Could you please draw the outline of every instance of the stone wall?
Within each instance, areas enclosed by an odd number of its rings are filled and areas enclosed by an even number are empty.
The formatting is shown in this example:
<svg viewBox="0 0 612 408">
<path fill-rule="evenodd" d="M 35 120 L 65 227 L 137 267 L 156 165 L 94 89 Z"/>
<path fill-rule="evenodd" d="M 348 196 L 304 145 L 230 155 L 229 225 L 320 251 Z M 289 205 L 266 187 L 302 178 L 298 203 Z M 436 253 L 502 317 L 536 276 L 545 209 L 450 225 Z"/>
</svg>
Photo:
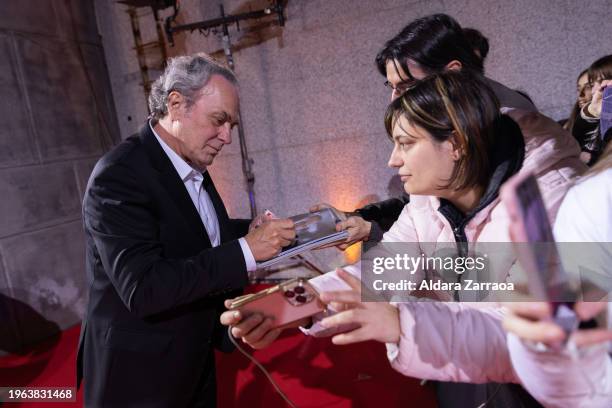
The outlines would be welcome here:
<svg viewBox="0 0 612 408">
<path fill-rule="evenodd" d="M 120 139 L 109 80 L 92 1 L 38 0 L 27 1 L 3 0 L 0 15 L 0 113 L 5 123 L 0 129 L 0 271 L 0 352 L 17 352 L 59 330 L 79 323 L 86 306 L 86 289 L 84 265 L 84 238 L 81 219 L 81 200 L 89 174 L 98 157 Z"/>
</svg>

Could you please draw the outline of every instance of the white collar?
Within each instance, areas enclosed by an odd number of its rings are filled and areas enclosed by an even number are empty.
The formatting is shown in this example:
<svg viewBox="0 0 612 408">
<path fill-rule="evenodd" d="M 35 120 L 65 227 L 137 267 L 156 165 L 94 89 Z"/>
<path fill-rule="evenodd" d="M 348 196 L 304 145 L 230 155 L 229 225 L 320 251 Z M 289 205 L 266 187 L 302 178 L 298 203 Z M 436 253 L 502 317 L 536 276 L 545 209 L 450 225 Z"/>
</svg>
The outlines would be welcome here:
<svg viewBox="0 0 612 408">
<path fill-rule="evenodd" d="M 183 182 L 184 182 L 196 176 L 198 179 L 202 177 L 202 173 L 193 168 L 170 147 L 164 141 L 157 133 L 152 124 L 149 120 L 149 125 L 151 129 L 157 140 L 168 157 L 172 163 L 178 174 Z"/>
</svg>

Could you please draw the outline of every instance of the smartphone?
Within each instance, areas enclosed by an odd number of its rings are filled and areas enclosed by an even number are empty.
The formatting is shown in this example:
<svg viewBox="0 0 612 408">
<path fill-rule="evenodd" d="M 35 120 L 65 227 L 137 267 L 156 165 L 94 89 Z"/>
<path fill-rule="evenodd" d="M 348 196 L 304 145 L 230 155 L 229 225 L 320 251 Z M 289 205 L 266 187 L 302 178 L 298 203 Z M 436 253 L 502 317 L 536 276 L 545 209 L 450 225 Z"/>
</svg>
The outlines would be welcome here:
<svg viewBox="0 0 612 408">
<path fill-rule="evenodd" d="M 608 131 L 612 126 L 612 86 L 607 86 L 609 87 L 604 88 L 602 98 L 602 106 L 600 120 L 600 134 L 602 138 L 605 138 Z"/>
<path fill-rule="evenodd" d="M 269 317 L 273 319 L 273 328 L 282 327 L 304 318 L 314 315 L 325 310 L 325 306 L 320 300 L 319 295 L 315 288 L 304 278 L 295 278 L 253 294 L 248 294 L 233 300 L 228 310 L 239 310 L 243 316 L 248 316 L 255 313 L 260 313 L 265 317 Z"/>
<path fill-rule="evenodd" d="M 564 271 L 549 221 L 547 212 L 535 177 L 528 173 L 514 175 L 505 183 L 500 192 L 501 201 L 506 205 L 513 228 L 513 235 L 512 239 L 515 244 L 519 262 L 526 272 L 531 295 L 536 299 L 550 302 L 553 307 L 553 320 L 569 333 L 578 328 L 579 320 L 573 311 L 573 302 L 575 296 L 570 287 L 568 275 Z"/>
</svg>

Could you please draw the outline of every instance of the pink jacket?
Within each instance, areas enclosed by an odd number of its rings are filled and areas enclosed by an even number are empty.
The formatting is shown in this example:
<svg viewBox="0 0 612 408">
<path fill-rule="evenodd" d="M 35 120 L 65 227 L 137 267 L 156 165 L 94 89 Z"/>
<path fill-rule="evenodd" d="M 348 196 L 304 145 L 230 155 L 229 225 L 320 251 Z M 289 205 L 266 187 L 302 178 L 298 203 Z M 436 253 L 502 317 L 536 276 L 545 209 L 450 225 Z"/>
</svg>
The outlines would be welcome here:
<svg viewBox="0 0 612 408">
<path fill-rule="evenodd" d="M 412 376 L 435 379 L 466 382 L 517 381 L 512 370 L 505 342 L 505 335 L 500 325 L 502 313 L 491 304 L 475 303 L 449 304 L 398 304 L 403 335 L 396 352 L 390 355 L 392 365 L 399 371 Z M 585 166 L 578 160 L 579 148 L 572 136 L 549 118 L 535 112 L 527 112 L 514 109 L 503 110 L 518 123 L 524 135 L 526 152 L 521 172 L 533 172 L 536 177 L 551 219 L 553 220 L 565 194 L 571 184 L 570 180 L 584 172 Z M 437 197 L 412 195 L 397 221 L 383 237 L 383 241 L 394 242 L 420 242 L 443 243 L 456 241 L 450 224 L 438 210 L 439 202 Z M 509 231 L 509 217 L 504 204 L 497 198 L 469 221 L 465 228 L 466 237 L 470 243 L 487 242 L 510 242 Z M 517 258 L 511 253 L 505 255 L 505 259 L 489 259 L 497 264 L 493 269 L 507 275 L 497 277 L 497 281 L 512 280 L 511 270 Z M 433 353 L 432 344 L 439 347 L 438 353 Z M 413 330 L 414 326 L 419 327 L 418 335 Z M 429 349 L 432 353 L 425 353 L 419 351 Z M 424 339 L 429 339 L 429 344 L 425 344 Z M 436 322 L 433 326 L 427 321 Z"/>
<path fill-rule="evenodd" d="M 398 344 L 387 344 L 389 361 L 396 370 L 408 376 L 434 380 L 477 383 L 494 382 L 520 382 L 511 362 L 506 341 L 506 334 L 501 325 L 504 310 L 491 303 L 410 302 L 397 304 L 400 314 L 401 338 Z M 581 174 L 587 168 L 579 161 L 579 147 L 571 135 L 550 119 L 538 113 L 504 108 L 503 112 L 513 118 L 519 125 L 525 138 L 526 152 L 521 172 L 533 172 L 536 176 L 552 222 L 572 179 Z M 384 236 L 383 242 L 409 242 L 446 243 L 456 241 L 449 222 L 437 211 L 440 202 L 436 197 L 411 195 L 410 203 L 405 206 L 398 220 Z M 509 218 L 506 210 L 498 198 L 483 209 L 466 225 L 465 232 L 469 242 L 509 242 L 508 228 Z M 495 259 L 506 278 L 511 280 L 510 271 L 516 259 L 510 255 L 505 259 Z"/>
<path fill-rule="evenodd" d="M 405 375 L 436 380 L 478 383 L 491 382 L 520 382 L 511 362 L 506 340 L 506 334 L 501 325 L 504 311 L 495 304 L 475 303 L 412 302 L 398 304 L 402 334 L 399 344 L 387 344 L 388 356 L 393 367 Z M 525 137 L 526 154 L 521 172 L 533 172 L 536 176 L 550 217 L 553 222 L 564 195 L 571 184 L 570 180 L 583 172 L 585 168 L 578 158 L 579 148 L 571 135 L 550 119 L 538 113 L 507 109 L 506 113 L 518 123 Z M 383 241 L 398 242 L 454 242 L 454 235 L 448 222 L 437 210 L 440 202 L 436 197 L 411 196 L 411 201 L 404 209 L 398 220 L 384 236 Z M 510 219 L 503 204 L 496 198 L 467 224 L 465 232 L 469 242 L 509 242 L 508 228 Z M 507 280 L 512 280 L 511 271 L 516 257 L 508 255 L 508 259 L 490 259 L 501 265 L 496 270 L 507 271 Z"/>
</svg>

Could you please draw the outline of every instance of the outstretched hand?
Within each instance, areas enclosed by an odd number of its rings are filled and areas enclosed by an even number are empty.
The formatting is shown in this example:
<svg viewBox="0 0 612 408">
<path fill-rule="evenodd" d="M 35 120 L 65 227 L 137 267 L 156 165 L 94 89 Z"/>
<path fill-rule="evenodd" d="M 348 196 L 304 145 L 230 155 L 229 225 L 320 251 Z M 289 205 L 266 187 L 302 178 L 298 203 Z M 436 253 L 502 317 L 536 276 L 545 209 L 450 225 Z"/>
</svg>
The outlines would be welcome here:
<svg viewBox="0 0 612 408">
<path fill-rule="evenodd" d="M 549 319 L 552 315 L 552 306 L 546 302 L 508 302 L 503 304 L 509 312 L 505 317 L 503 323 L 504 328 L 524 340 L 539 342 L 550 345 L 559 344 L 565 340 L 566 334 L 561 327 Z M 571 340 L 578 346 L 584 346 L 612 340 L 612 330 L 602 329 L 586 329 L 578 330 L 571 334 Z M 608 302 L 577 302 L 574 309 L 580 320 L 588 320 L 607 307 Z"/>
<path fill-rule="evenodd" d="M 604 80 L 599 83 L 594 84 L 592 91 L 592 98 L 587 108 L 589 113 L 598 119 L 601 115 L 604 88 L 612 86 L 612 80 Z"/>
<path fill-rule="evenodd" d="M 361 302 L 361 281 L 357 278 L 342 269 L 338 269 L 336 274 L 351 287 L 351 291 L 343 291 L 323 292 L 320 296 L 322 301 L 329 304 L 331 308 L 340 312 L 322 320 L 321 323 L 324 327 L 331 328 L 348 325 L 359 326 L 355 329 L 332 337 L 333 344 L 342 345 L 371 340 L 375 340 L 386 343 L 398 343 L 400 338 L 400 326 L 398 309 L 386 302 Z"/>
<path fill-rule="evenodd" d="M 321 203 L 313 206 L 308 210 L 311 212 L 319 211 L 325 208 L 330 208 L 336 211 L 340 216 L 341 221 L 335 225 L 338 232 L 345 230 L 348 232 L 348 237 L 344 242 L 335 245 L 338 249 L 343 250 L 357 242 L 368 240 L 371 230 L 371 223 L 356 215 L 347 216 L 345 212 L 341 211 L 330 205 L 325 203 Z"/>
</svg>

